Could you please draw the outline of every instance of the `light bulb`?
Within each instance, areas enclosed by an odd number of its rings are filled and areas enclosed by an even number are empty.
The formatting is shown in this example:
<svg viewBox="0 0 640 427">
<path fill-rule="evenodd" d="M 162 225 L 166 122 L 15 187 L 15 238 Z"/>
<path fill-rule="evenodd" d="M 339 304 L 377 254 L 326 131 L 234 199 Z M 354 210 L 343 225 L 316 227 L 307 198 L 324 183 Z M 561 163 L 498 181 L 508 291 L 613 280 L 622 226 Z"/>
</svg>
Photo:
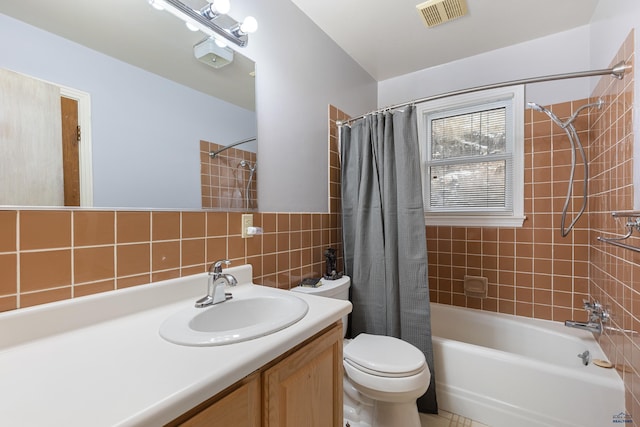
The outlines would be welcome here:
<svg viewBox="0 0 640 427">
<path fill-rule="evenodd" d="M 243 21 L 243 22 L 240 27 L 240 31 L 246 34 L 252 33 L 256 31 L 258 27 L 258 25 L 257 21 L 254 17 L 250 16 L 247 16 Z"/>
<path fill-rule="evenodd" d="M 159 2 L 154 0 L 149 0 L 149 4 L 154 8 L 157 10 L 164 10 L 164 9 L 163 5 Z"/>
<path fill-rule="evenodd" d="M 199 28 L 190 22 L 185 22 L 186 27 L 191 31 L 196 32 L 194 31 L 199 31 Z"/>
<path fill-rule="evenodd" d="M 213 5 L 217 12 L 221 14 L 225 14 L 229 13 L 230 9 L 230 4 L 229 0 L 213 0 Z"/>
</svg>

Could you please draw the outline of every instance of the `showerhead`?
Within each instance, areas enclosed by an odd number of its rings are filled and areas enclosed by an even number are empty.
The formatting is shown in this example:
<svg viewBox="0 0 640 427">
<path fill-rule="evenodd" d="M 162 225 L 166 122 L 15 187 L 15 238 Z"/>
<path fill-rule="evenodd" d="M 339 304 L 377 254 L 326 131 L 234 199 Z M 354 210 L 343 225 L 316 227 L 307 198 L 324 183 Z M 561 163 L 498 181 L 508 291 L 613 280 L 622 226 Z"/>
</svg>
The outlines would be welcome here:
<svg viewBox="0 0 640 427">
<path fill-rule="evenodd" d="M 602 99 L 598 99 L 598 101 L 594 103 L 584 105 L 577 109 L 566 121 L 562 121 L 551 111 L 543 107 L 538 104 L 532 102 L 528 102 L 527 105 L 530 108 L 536 111 L 545 113 L 559 126 L 563 129 L 570 127 L 580 112 L 584 109 L 591 107 L 597 107 L 599 110 L 603 108 L 604 102 Z"/>
<path fill-rule="evenodd" d="M 538 104 L 532 102 L 528 102 L 527 105 L 529 107 L 536 111 L 544 113 L 548 115 L 552 120 L 553 121 L 562 128 L 564 129 L 569 123 L 564 123 L 551 111 L 543 107 Z"/>
<path fill-rule="evenodd" d="M 545 112 L 546 110 L 545 108 L 537 104 L 532 102 L 528 102 L 527 105 L 528 107 L 540 112 Z"/>
<path fill-rule="evenodd" d="M 249 161 L 243 160 L 238 164 L 238 167 L 248 168 L 251 171 L 249 172 L 254 172 L 257 166 L 257 162 L 252 165 Z"/>
</svg>

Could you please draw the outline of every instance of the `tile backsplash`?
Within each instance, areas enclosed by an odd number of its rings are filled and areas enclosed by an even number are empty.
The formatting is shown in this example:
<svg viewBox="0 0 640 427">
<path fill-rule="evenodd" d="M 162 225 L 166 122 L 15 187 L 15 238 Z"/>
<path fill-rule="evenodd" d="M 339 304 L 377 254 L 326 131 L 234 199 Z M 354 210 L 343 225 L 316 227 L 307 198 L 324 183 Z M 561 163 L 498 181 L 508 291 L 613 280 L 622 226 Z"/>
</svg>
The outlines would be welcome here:
<svg viewBox="0 0 640 427">
<path fill-rule="evenodd" d="M 210 264 L 219 259 L 230 259 L 234 265 L 247 264 L 253 265 L 255 282 L 287 289 L 306 277 L 318 277 L 324 273 L 324 250 L 328 247 L 339 247 L 339 223 L 337 214 L 304 213 L 254 213 L 254 225 L 262 227 L 264 234 L 245 239 L 241 237 L 241 212 L 92 210 L 0 210 L 0 312 L 70 298 L 149 283 L 155 281 L 205 272 Z"/>
</svg>

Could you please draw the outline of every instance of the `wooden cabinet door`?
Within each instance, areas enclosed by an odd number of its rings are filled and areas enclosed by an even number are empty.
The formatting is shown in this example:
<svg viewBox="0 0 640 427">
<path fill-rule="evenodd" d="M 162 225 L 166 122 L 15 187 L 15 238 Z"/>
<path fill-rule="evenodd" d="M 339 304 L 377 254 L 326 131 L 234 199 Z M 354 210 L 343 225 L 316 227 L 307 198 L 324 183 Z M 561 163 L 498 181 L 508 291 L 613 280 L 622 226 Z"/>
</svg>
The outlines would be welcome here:
<svg viewBox="0 0 640 427">
<path fill-rule="evenodd" d="M 268 427 L 314 427 L 343 426 L 343 407 L 342 328 L 341 323 L 337 323 L 316 339 L 293 353 L 263 373 L 263 409 L 264 413 L 263 426 Z"/>
<path fill-rule="evenodd" d="M 261 410 L 260 373 L 255 373 L 239 383 L 240 386 L 212 404 L 185 421 L 178 424 L 180 426 L 189 427 L 225 426 L 242 427 L 260 427 L 261 419 Z"/>
</svg>

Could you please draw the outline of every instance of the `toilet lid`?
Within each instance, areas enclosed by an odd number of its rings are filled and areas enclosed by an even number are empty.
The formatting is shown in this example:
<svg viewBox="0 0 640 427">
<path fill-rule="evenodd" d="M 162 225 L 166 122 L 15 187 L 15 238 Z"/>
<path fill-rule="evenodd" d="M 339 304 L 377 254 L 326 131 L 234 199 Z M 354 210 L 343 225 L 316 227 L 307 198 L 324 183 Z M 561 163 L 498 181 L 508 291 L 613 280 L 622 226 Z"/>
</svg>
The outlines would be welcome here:
<svg viewBox="0 0 640 427">
<path fill-rule="evenodd" d="M 344 358 L 348 363 L 374 375 L 389 377 L 394 377 L 415 375 L 424 369 L 426 363 L 424 354 L 414 346 L 402 340 L 393 337 L 364 334 L 359 335 L 343 348 Z"/>
</svg>

